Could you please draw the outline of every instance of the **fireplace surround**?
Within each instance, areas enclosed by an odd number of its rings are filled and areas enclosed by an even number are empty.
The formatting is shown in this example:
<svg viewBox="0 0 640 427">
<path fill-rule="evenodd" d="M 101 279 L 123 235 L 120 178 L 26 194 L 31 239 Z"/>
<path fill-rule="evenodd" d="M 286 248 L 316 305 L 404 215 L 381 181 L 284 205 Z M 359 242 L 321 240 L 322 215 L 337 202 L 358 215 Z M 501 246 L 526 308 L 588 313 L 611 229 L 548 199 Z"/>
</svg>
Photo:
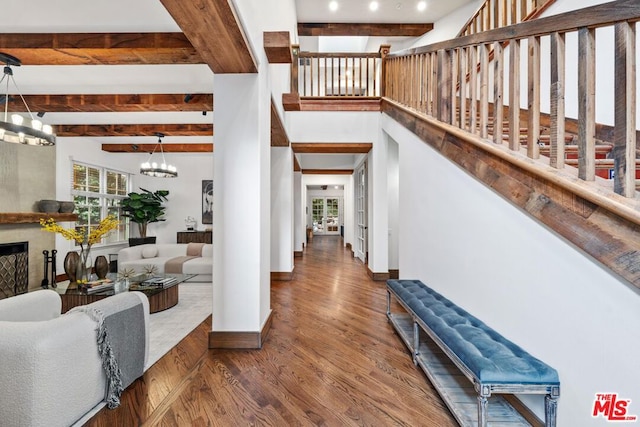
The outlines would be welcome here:
<svg viewBox="0 0 640 427">
<path fill-rule="evenodd" d="M 28 242 L 16 242 L 10 243 L 0 244 L 0 299 L 6 298 L 27 292 L 29 283 L 28 252 L 29 246 Z"/>
</svg>

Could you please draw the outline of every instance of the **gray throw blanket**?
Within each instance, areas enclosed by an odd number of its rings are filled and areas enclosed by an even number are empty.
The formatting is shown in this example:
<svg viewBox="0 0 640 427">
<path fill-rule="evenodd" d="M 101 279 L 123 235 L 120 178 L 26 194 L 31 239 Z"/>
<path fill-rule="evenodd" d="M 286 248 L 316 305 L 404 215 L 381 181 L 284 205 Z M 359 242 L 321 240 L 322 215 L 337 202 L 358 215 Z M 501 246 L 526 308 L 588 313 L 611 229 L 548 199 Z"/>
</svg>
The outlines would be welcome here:
<svg viewBox="0 0 640 427">
<path fill-rule="evenodd" d="M 76 307 L 70 311 L 80 311 L 88 315 L 97 324 L 96 329 L 98 349 L 107 380 L 107 387 L 105 399 L 108 407 L 112 409 L 120 405 L 120 396 L 123 390 L 144 373 L 145 344 L 146 340 L 144 326 L 144 313 L 143 306 L 139 299 L 125 293 L 98 301 L 89 305 Z"/>
</svg>

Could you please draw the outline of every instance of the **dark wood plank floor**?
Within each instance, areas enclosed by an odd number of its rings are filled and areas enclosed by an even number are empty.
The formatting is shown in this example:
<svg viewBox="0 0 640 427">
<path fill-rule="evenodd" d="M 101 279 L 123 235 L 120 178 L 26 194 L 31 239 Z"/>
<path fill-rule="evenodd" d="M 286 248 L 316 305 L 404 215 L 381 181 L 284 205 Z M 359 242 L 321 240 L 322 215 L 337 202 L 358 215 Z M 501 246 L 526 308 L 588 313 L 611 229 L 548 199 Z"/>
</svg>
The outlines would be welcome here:
<svg viewBox="0 0 640 427">
<path fill-rule="evenodd" d="M 137 381 L 123 393 L 121 406 L 114 410 L 104 409 L 85 425 L 92 426 L 293 426 L 456 426 L 456 423 L 422 372 L 412 364 L 409 353 L 386 320 L 386 296 L 383 283 L 369 280 L 364 266 L 342 247 L 341 238 L 332 236 L 316 237 L 306 249 L 303 258 L 297 258 L 293 281 L 272 283 L 271 303 L 274 314 L 273 324 L 262 350 L 236 351 L 207 349 L 207 336 L 212 324 L 209 318 L 154 365 Z"/>
</svg>

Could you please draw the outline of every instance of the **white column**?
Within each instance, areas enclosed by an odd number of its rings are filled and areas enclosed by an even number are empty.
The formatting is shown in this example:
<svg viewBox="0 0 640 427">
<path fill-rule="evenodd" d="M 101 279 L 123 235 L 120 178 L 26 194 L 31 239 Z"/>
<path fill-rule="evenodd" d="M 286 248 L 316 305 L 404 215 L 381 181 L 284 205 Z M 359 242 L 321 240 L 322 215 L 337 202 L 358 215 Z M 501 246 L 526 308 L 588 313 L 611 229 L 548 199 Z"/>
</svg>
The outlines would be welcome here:
<svg viewBox="0 0 640 427">
<path fill-rule="evenodd" d="M 388 273 L 388 229 L 387 168 L 387 138 L 381 133 L 379 140 L 374 143 L 369 156 L 368 179 L 369 210 L 368 215 L 368 234 L 369 238 L 368 247 L 369 252 L 368 265 L 369 270 L 374 273 Z"/>
<path fill-rule="evenodd" d="M 214 208 L 213 233 L 214 255 L 213 278 L 213 332 L 259 332 L 270 314 L 270 261 L 269 257 L 270 189 L 269 96 L 265 96 L 268 86 L 260 74 L 225 74 L 214 76 L 214 145 Z"/>
<path fill-rule="evenodd" d="M 293 153 L 290 147 L 271 147 L 271 154 L 271 268 L 271 272 L 289 273 L 293 272 L 294 264 L 293 258 L 294 228 L 294 191 L 293 168 Z"/>
<path fill-rule="evenodd" d="M 294 180 L 294 251 L 299 252 L 303 251 L 303 244 L 306 240 L 305 233 L 306 229 L 305 208 L 306 204 L 302 196 L 302 172 L 294 172 L 293 178 Z"/>
</svg>

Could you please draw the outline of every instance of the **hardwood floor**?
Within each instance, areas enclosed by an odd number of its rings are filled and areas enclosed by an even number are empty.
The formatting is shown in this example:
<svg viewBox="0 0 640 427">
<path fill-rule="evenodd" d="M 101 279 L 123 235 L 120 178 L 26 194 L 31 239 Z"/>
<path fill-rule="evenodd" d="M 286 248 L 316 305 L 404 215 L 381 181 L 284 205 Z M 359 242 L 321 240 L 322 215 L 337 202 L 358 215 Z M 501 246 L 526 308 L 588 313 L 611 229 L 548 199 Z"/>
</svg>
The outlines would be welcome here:
<svg viewBox="0 0 640 427">
<path fill-rule="evenodd" d="M 316 236 L 301 258 L 297 258 L 293 281 L 272 282 L 271 301 L 274 316 L 272 328 L 262 350 L 207 350 L 207 336 L 211 326 L 211 319 L 206 320 L 123 393 L 121 406 L 114 410 L 102 409 L 86 426 L 245 426 L 249 425 L 282 426 L 324 425 L 329 426 L 456 426 L 456 423 L 422 372 L 413 365 L 409 353 L 386 320 L 386 295 L 383 282 L 375 282 L 368 278 L 365 267 L 343 248 L 340 236 Z"/>
</svg>

